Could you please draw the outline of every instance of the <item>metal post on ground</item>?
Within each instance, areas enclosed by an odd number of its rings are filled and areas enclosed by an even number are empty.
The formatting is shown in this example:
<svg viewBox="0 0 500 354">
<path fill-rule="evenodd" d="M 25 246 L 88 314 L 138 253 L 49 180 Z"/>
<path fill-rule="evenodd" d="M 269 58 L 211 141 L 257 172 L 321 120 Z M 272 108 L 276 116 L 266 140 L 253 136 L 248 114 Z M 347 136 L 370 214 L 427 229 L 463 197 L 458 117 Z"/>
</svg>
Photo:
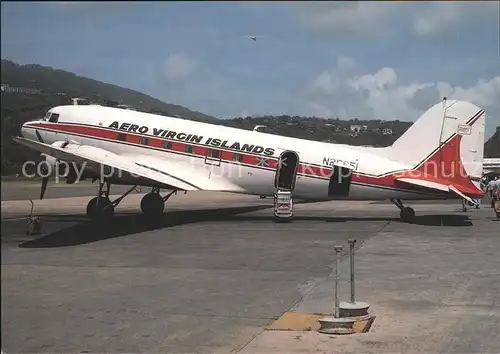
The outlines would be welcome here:
<svg viewBox="0 0 500 354">
<path fill-rule="evenodd" d="M 340 315 L 340 308 L 339 289 L 340 267 L 340 253 L 344 247 L 340 246 L 334 246 L 334 250 L 336 254 L 336 262 L 335 273 L 336 271 L 335 280 L 335 286 L 334 301 L 335 305 L 334 312 L 334 317 L 339 319 Z"/>
<path fill-rule="evenodd" d="M 319 319 L 320 326 L 319 333 L 330 334 L 350 334 L 354 333 L 353 325 L 355 321 L 353 319 L 345 318 L 340 317 L 339 283 L 340 273 L 340 253 L 344 247 L 341 246 L 334 246 L 334 249 L 336 258 L 335 263 L 336 263 L 335 270 L 335 281 L 334 304 L 334 316 L 332 317 L 330 316 Z"/>
<path fill-rule="evenodd" d="M 356 302 L 355 293 L 355 277 L 354 258 L 356 239 L 349 239 L 348 241 L 350 248 L 349 252 L 350 258 L 350 302 L 342 302 L 340 305 L 340 317 L 346 317 L 360 319 L 365 319 L 370 317 L 368 311 L 370 304 L 365 302 Z"/>
<path fill-rule="evenodd" d="M 356 241 L 355 239 L 349 239 L 348 242 L 350 246 L 350 286 L 351 290 L 350 297 L 351 303 L 355 303 L 355 283 L 354 262 L 354 249 Z"/>
</svg>

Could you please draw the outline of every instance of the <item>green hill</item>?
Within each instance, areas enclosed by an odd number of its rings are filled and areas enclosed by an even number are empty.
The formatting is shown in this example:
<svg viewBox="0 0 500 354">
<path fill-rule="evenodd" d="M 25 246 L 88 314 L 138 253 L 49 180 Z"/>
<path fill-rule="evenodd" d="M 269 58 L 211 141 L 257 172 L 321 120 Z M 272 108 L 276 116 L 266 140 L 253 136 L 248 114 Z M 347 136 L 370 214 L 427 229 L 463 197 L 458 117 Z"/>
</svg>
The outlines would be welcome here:
<svg viewBox="0 0 500 354">
<path fill-rule="evenodd" d="M 7 108 L 18 109 L 20 103 L 32 103 L 28 107 L 24 106 L 24 110 L 37 109 L 43 104 L 47 104 L 47 109 L 57 104 L 70 104 L 72 96 L 86 98 L 95 103 L 103 104 L 113 102 L 129 105 L 140 111 L 151 112 L 169 115 L 178 115 L 187 119 L 201 121 L 216 121 L 216 118 L 199 112 L 193 111 L 178 105 L 168 104 L 148 95 L 129 89 L 87 78 L 66 71 L 38 65 L 19 65 L 13 62 L 2 59 L 1 72 L 2 83 L 14 87 L 41 90 L 40 94 L 25 96 L 20 96 L 6 100 Z M 5 104 L 2 99 L 2 106 Z"/>
<path fill-rule="evenodd" d="M 38 155 L 17 144 L 13 143 L 10 138 L 19 134 L 20 128 L 24 122 L 44 116 L 47 110 L 58 105 L 71 104 L 71 97 L 85 98 L 94 103 L 106 105 L 124 104 L 132 107 L 137 110 L 147 112 L 173 116 L 178 116 L 191 120 L 216 123 L 220 121 L 216 118 L 178 105 L 166 103 L 145 94 L 132 90 L 80 76 L 73 73 L 39 65 L 20 65 L 10 61 L 2 59 L 1 66 L 1 78 L 2 82 L 1 102 L 2 146 L 2 175 L 18 173 L 21 164 L 28 159 L 36 159 Z"/>
<path fill-rule="evenodd" d="M 2 60 L 1 74 L 2 80 L 1 105 L 2 143 L 2 175 L 20 173 L 20 167 L 24 161 L 38 159 L 39 155 L 13 142 L 11 137 L 18 135 L 22 124 L 27 121 L 44 116 L 47 110 L 57 105 L 70 104 L 73 97 L 85 98 L 94 103 L 105 105 L 113 105 L 122 104 L 131 106 L 136 110 L 172 116 L 179 116 L 186 119 L 206 122 L 249 130 L 253 129 L 256 125 L 265 125 L 264 131 L 274 134 L 318 141 L 356 145 L 389 146 L 411 126 L 412 122 L 371 120 L 360 120 L 356 118 L 350 120 L 326 119 L 316 117 L 280 116 L 244 117 L 222 120 L 181 106 L 165 103 L 157 99 L 139 92 L 87 78 L 65 71 L 37 65 L 19 65 L 7 60 Z M 485 157 L 500 157 L 500 134 L 497 128 L 497 132 L 485 145 Z"/>
<path fill-rule="evenodd" d="M 490 158 L 500 158 L 500 127 L 497 127 L 496 130 L 495 134 L 485 143 L 484 156 Z"/>
</svg>

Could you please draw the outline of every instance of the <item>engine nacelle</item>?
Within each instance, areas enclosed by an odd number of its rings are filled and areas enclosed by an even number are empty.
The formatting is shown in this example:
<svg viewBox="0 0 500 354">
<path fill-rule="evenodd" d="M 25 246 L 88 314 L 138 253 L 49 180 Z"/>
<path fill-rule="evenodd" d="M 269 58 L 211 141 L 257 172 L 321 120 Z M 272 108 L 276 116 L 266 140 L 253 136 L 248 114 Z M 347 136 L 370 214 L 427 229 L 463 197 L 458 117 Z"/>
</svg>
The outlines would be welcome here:
<svg viewBox="0 0 500 354">
<path fill-rule="evenodd" d="M 56 158 L 52 156 L 44 154 L 40 154 L 45 158 L 40 162 L 43 162 L 48 165 L 52 170 L 58 163 L 58 162 Z"/>
<path fill-rule="evenodd" d="M 86 177 L 77 175 L 82 172 L 81 170 L 81 166 L 76 166 L 76 168 L 74 164 L 69 164 L 68 166 L 69 168 L 65 176 L 66 178 L 66 182 L 67 184 L 71 184 L 75 183 L 78 179 L 83 179 Z"/>
<path fill-rule="evenodd" d="M 41 160 L 36 165 L 36 170 L 35 175 L 44 178 L 52 177 L 61 178 L 65 178 L 67 184 L 73 184 L 78 180 L 82 180 L 90 177 L 86 171 L 82 171 L 82 166 L 77 164 L 64 161 L 44 153 L 41 154 Z M 51 145 L 57 147 L 62 148 L 69 142 L 63 141 L 56 141 Z"/>
<path fill-rule="evenodd" d="M 42 153 L 42 158 L 39 162 L 37 167 L 37 171 L 40 177 L 54 177 L 52 176 L 66 177 L 68 172 L 67 163 L 60 161 L 52 156 L 47 155 Z"/>
<path fill-rule="evenodd" d="M 68 163 L 61 161 L 54 157 L 44 153 L 41 153 L 42 158 L 38 165 L 37 169 L 41 177 L 57 176 L 61 177 L 65 177 L 68 173 Z M 50 145 L 57 147 L 62 147 L 67 143 L 64 141 L 57 141 Z"/>
</svg>

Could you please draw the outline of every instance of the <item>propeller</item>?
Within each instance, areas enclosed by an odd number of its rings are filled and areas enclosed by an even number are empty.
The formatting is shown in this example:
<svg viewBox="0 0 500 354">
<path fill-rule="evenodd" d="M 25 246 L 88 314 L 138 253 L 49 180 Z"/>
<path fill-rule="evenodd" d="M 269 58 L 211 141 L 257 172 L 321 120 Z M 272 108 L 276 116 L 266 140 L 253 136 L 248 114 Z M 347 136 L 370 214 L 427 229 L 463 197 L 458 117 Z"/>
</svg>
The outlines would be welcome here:
<svg viewBox="0 0 500 354">
<path fill-rule="evenodd" d="M 42 143 L 44 143 L 44 141 L 41 135 L 38 131 L 39 130 L 34 131 L 36 132 L 37 139 Z"/>
<path fill-rule="evenodd" d="M 50 156 L 43 153 L 41 155 L 42 159 L 39 161 L 39 165 L 41 162 L 40 170 L 41 174 L 45 177 L 42 177 L 40 195 L 40 200 L 42 200 L 46 191 L 47 186 L 49 178 L 48 167 L 49 162 L 49 158 Z M 40 133 L 36 129 L 36 135 L 38 140 L 42 143 L 44 143 L 44 141 Z"/>
<path fill-rule="evenodd" d="M 40 168 L 40 172 L 42 176 L 40 195 L 40 200 L 42 200 L 45 194 L 49 179 L 49 177 L 53 174 L 56 167 L 60 162 L 60 160 L 54 157 L 44 153 L 42 153 L 40 162 L 39 160 Z M 63 148 L 70 142 L 67 141 L 56 141 L 51 145 Z M 37 130 L 36 132 L 37 139 L 42 143 L 45 143 L 40 133 Z M 51 168 L 51 170 L 48 169 Z"/>
<path fill-rule="evenodd" d="M 42 200 L 44 196 L 48 182 L 48 177 L 43 177 L 42 180 L 40 196 L 40 200 Z"/>
<path fill-rule="evenodd" d="M 42 177 L 40 195 L 40 200 L 42 200 L 44 196 L 47 186 L 49 178 L 47 164 L 47 157 L 45 154 L 41 154 L 42 158 L 40 162 L 38 163 L 42 163 L 40 167 L 40 170 L 41 174 L 45 177 Z"/>
</svg>

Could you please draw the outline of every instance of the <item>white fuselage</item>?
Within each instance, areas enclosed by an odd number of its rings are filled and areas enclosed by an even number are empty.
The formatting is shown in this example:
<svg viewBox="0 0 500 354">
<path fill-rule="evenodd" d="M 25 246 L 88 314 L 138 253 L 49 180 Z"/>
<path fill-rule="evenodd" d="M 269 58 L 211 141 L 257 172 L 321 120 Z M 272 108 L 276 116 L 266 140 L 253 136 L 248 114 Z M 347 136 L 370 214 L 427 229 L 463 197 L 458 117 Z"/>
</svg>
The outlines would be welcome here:
<svg viewBox="0 0 500 354">
<path fill-rule="evenodd" d="M 140 155 L 184 162 L 198 166 L 203 173 L 216 174 L 231 182 L 232 187 L 225 190 L 230 192 L 260 195 L 273 195 L 276 191 L 274 184 L 277 160 L 282 152 L 292 150 L 300 157 L 293 197 L 304 199 L 323 199 L 382 200 L 391 198 L 412 199 L 436 199 L 455 198 L 452 194 L 437 192 L 406 189 L 397 184 L 393 175 L 396 172 L 409 170 L 413 167 L 387 158 L 388 148 L 359 147 L 311 141 L 209 124 L 133 111 L 97 106 L 61 106 L 52 109 L 49 113 L 60 115 L 54 123 L 47 120 L 34 121 L 22 127 L 22 136 L 38 141 L 37 131 L 45 143 L 51 144 L 57 141 L 72 140 L 81 144 L 95 146 L 122 156 L 136 156 Z M 328 197 L 328 190 L 331 167 L 333 163 L 354 168 L 349 197 Z M 212 151 L 218 151 L 219 156 L 209 157 Z M 118 132 L 127 135 L 118 138 Z"/>
</svg>

